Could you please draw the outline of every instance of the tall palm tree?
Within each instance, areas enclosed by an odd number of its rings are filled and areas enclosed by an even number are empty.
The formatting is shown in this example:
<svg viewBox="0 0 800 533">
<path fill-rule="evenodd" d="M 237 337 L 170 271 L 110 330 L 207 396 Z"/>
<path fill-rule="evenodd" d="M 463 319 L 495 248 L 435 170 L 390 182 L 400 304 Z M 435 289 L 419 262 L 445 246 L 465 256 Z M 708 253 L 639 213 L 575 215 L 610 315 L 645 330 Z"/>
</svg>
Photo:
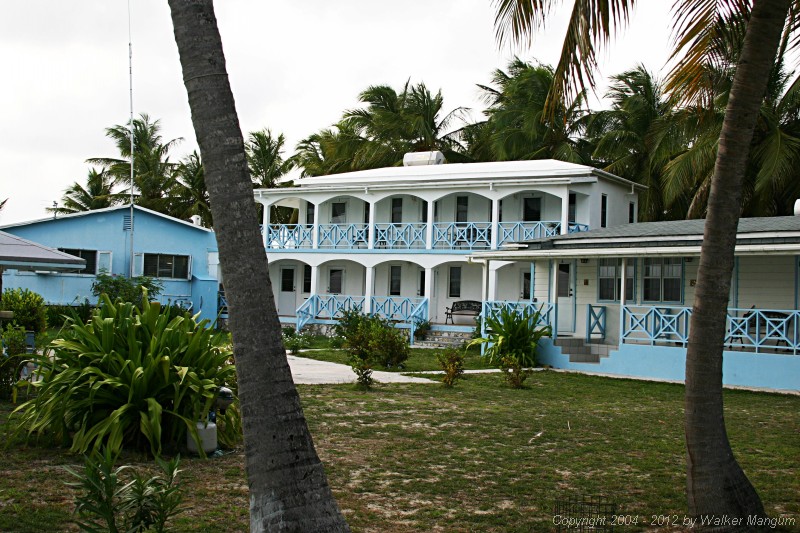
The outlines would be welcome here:
<svg viewBox="0 0 800 533">
<path fill-rule="evenodd" d="M 273 188 L 279 186 L 278 180 L 291 171 L 295 165 L 295 160 L 282 158 L 285 140 L 283 133 L 274 138 L 269 128 L 250 133 L 245 147 L 250 175 L 256 188 Z"/>
<path fill-rule="evenodd" d="M 250 133 L 248 140 L 245 144 L 249 172 L 255 188 L 270 188 L 291 186 L 293 181 L 278 181 L 293 169 L 296 163 L 294 158 L 283 159 L 283 149 L 285 141 L 283 133 L 274 138 L 269 128 L 259 131 Z M 279 206 L 273 206 L 270 216 L 270 222 L 288 224 L 297 210 L 287 207 Z M 263 213 L 263 206 L 258 204 L 258 216 L 261 217 Z"/>
<path fill-rule="evenodd" d="M 387 85 L 370 86 L 359 95 L 359 101 L 367 106 L 345 111 L 341 120 L 331 128 L 323 130 L 306 138 L 298 144 L 295 159 L 303 169 L 302 175 L 318 175 L 401 165 L 405 153 L 438 150 L 451 162 L 467 161 L 457 130 L 451 130 L 457 122 L 462 120 L 466 110 L 461 107 L 443 115 L 444 101 L 441 91 L 434 94 L 422 83 L 412 86 L 408 81 L 400 92 Z"/>
<path fill-rule="evenodd" d="M 661 84 L 642 64 L 632 69 L 612 77 L 610 87 L 605 96 L 611 103 L 610 109 L 592 113 L 586 130 L 594 146 L 593 159 L 607 171 L 648 187 L 642 195 L 639 212 L 639 220 L 648 221 L 682 218 L 685 211 L 670 208 L 664 197 L 664 177 L 665 167 L 673 156 L 686 148 L 687 143 L 672 119 L 676 111 L 675 100 L 666 96 L 663 92 Z"/>
<path fill-rule="evenodd" d="M 493 86 L 479 85 L 484 99 L 489 106 L 485 112 L 492 129 L 491 146 L 497 160 L 555 159 L 582 164 L 590 163 L 590 150 L 582 135 L 587 111 L 584 105 L 583 93 L 578 94 L 574 100 L 565 105 L 558 105 L 553 108 L 553 116 L 545 114 L 545 104 L 554 80 L 553 68 L 542 65 L 533 65 L 516 58 L 509 63 L 508 72 L 498 69 L 493 73 L 492 80 Z"/>
<path fill-rule="evenodd" d="M 46 208 L 47 211 L 56 214 L 68 214 L 106 208 L 118 203 L 119 199 L 112 191 L 114 181 L 105 169 L 98 170 L 90 167 L 87 177 L 85 186 L 76 182 L 66 189 L 62 197 L 60 206 Z"/>
<path fill-rule="evenodd" d="M 209 228 L 213 227 L 213 218 L 211 212 L 208 194 L 204 179 L 204 170 L 200 155 L 194 151 L 179 163 L 176 172 L 176 182 L 169 195 L 170 201 L 169 212 L 177 218 L 188 219 L 195 215 L 200 216 L 203 227 Z"/>
<path fill-rule="evenodd" d="M 756 124 L 743 183 L 742 215 L 747 216 L 791 215 L 793 199 L 800 193 L 800 100 L 800 78 L 790 79 L 793 74 L 786 71 L 783 53 L 777 59 L 768 79 L 767 90 Z M 686 150 L 668 164 L 665 175 L 666 195 L 668 199 L 686 205 L 687 218 L 701 218 L 705 215 L 719 139 L 736 64 L 743 44 L 747 21 L 743 16 L 729 20 L 719 19 L 718 36 L 711 43 L 715 50 L 711 63 L 707 64 L 701 82 L 704 89 L 699 100 L 704 103 L 687 108 L 676 115 L 676 122 L 683 122 L 690 143 Z M 784 48 L 790 35 L 784 34 Z"/>
<path fill-rule="evenodd" d="M 138 119 L 133 119 L 134 189 L 135 203 L 144 207 L 168 214 L 170 202 L 168 194 L 175 184 L 175 175 L 178 165 L 169 161 L 169 152 L 183 140 L 179 138 L 164 142 L 160 132 L 161 128 L 159 120 L 152 121 L 148 115 L 143 113 Z M 124 193 L 129 193 L 131 185 L 130 159 L 131 155 L 130 124 L 126 125 L 116 125 L 106 129 L 106 136 L 113 140 L 122 158 L 91 158 L 87 162 L 106 166 L 116 185 L 125 185 L 130 188 Z"/>
<path fill-rule="evenodd" d="M 349 531 L 329 487 L 322 464 L 316 453 L 291 374 L 284 349 L 263 246 L 256 222 L 256 214 L 244 143 L 227 74 L 221 40 L 211 0 L 169 0 L 175 35 L 197 139 L 205 167 L 205 178 L 211 202 L 222 267 L 224 271 L 243 419 L 247 475 L 250 492 L 250 531 Z"/>
<path fill-rule="evenodd" d="M 689 510 L 691 514 L 735 517 L 764 516 L 763 506 L 758 495 L 734 458 L 725 429 L 722 396 L 722 355 L 737 228 L 741 207 L 743 178 L 755 126 L 784 29 L 789 33 L 798 29 L 799 0 L 753 0 L 752 4 L 736 0 L 676 0 L 673 11 L 675 18 L 676 49 L 673 56 L 679 59 L 671 74 L 666 88 L 682 89 L 683 98 L 691 99 L 711 49 L 708 45 L 714 34 L 718 18 L 742 14 L 748 18 L 746 34 L 727 103 L 709 195 L 708 207 L 686 357 L 685 429 L 687 449 L 687 493 Z M 575 0 L 551 95 L 550 107 L 564 95 L 593 85 L 593 73 L 596 66 L 596 45 L 607 41 L 617 28 L 626 23 L 636 0 Z M 496 24 L 500 38 L 529 39 L 533 31 L 547 19 L 555 2 L 546 0 L 497 0 Z"/>
</svg>

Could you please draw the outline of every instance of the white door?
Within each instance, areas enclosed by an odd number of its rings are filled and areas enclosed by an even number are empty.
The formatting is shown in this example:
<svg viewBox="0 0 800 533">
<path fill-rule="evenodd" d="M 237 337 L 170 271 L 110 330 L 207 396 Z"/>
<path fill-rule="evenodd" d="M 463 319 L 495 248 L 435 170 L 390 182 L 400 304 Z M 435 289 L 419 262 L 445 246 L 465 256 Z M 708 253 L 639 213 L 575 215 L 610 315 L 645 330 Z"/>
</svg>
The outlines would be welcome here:
<svg viewBox="0 0 800 533">
<path fill-rule="evenodd" d="M 558 333 L 569 333 L 574 331 L 575 325 L 574 321 L 575 315 L 575 291 L 573 275 L 574 265 L 572 262 L 564 262 L 558 264 L 556 273 L 557 279 L 557 294 L 558 316 Z"/>
<path fill-rule="evenodd" d="M 290 316 L 295 316 L 297 305 L 295 277 L 295 267 L 281 267 L 280 272 L 280 284 L 278 300 L 278 311 L 279 315 Z"/>
</svg>

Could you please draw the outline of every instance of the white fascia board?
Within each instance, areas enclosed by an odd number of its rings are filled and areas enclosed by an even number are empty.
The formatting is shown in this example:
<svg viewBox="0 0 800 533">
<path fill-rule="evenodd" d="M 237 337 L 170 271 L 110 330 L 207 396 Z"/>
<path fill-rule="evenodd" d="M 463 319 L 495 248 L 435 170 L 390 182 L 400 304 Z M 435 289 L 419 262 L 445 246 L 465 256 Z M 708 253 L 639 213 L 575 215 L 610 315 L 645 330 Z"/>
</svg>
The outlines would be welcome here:
<svg viewBox="0 0 800 533">
<path fill-rule="evenodd" d="M 622 243 L 639 242 L 645 240 L 656 240 L 661 242 L 702 240 L 703 234 L 687 234 L 685 235 L 659 236 L 647 236 L 616 238 L 611 237 L 585 238 L 579 238 L 560 240 L 555 240 L 553 244 L 557 247 L 563 245 L 569 245 L 571 246 L 589 244 L 608 244 L 610 240 L 615 243 Z M 800 232 L 760 232 L 756 233 L 737 234 L 737 240 L 749 239 L 800 238 Z"/>
<path fill-rule="evenodd" d="M 686 256 L 699 256 L 701 249 L 699 245 L 693 246 L 655 247 L 606 248 L 547 250 L 504 252 L 487 252 L 470 255 L 469 260 L 503 260 L 514 261 L 544 258 L 617 257 Z M 737 245 L 734 254 L 738 256 L 753 255 L 787 255 L 800 254 L 800 242 L 791 244 L 757 245 Z"/>
</svg>

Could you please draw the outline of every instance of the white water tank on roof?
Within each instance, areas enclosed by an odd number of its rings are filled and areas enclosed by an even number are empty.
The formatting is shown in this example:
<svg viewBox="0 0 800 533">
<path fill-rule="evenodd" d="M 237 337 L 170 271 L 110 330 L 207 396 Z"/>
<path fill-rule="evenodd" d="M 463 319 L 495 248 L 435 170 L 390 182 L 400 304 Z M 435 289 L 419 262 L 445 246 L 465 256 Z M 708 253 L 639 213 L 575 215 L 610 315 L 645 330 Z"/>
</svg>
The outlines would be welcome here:
<svg viewBox="0 0 800 533">
<path fill-rule="evenodd" d="M 441 165 L 446 162 L 443 154 L 439 151 L 429 151 L 427 152 L 422 152 L 406 153 L 403 158 L 403 166 Z"/>
<path fill-rule="evenodd" d="M 794 215 L 796 216 L 800 216 L 800 199 L 799 199 L 795 201 L 794 206 Z"/>
</svg>

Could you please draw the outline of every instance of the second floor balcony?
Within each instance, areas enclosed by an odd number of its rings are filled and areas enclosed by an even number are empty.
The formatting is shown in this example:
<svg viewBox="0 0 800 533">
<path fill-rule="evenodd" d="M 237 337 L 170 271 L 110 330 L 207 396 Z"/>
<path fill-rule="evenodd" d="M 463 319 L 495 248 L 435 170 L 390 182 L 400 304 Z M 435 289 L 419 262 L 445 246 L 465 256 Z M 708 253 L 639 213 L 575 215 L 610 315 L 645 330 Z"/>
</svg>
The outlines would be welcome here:
<svg viewBox="0 0 800 533">
<path fill-rule="evenodd" d="M 355 250 L 360 249 L 376 251 L 419 250 L 453 251 L 497 249 L 508 244 L 555 236 L 562 233 L 562 223 L 556 220 L 548 221 L 516 222 L 489 222 L 377 223 L 371 225 L 366 223 L 348 223 L 311 225 L 297 224 L 268 224 L 263 231 L 267 251 L 294 250 Z M 589 225 L 569 222 L 568 233 L 587 231 Z"/>
</svg>

